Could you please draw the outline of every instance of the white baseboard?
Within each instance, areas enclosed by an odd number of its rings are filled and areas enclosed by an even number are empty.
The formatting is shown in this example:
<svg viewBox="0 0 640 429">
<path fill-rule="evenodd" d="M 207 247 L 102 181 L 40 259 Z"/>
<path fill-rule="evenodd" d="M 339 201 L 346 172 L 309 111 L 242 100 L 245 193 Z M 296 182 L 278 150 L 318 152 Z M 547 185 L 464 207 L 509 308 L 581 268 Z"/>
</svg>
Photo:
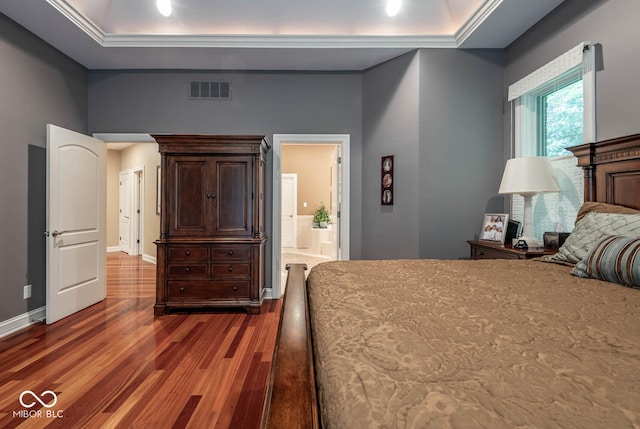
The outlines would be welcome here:
<svg viewBox="0 0 640 429">
<path fill-rule="evenodd" d="M 43 320 L 46 318 L 46 305 L 39 308 L 17 316 L 2 322 L 0 322 L 0 338 L 7 336 L 11 334 Z"/>
<path fill-rule="evenodd" d="M 112 247 L 107 247 L 107 252 L 118 252 L 120 251 L 120 247 L 118 246 L 110 246 Z"/>
<path fill-rule="evenodd" d="M 146 261 L 147 262 L 151 263 L 155 265 L 157 263 L 156 258 L 156 257 L 150 255 L 144 254 L 142 256 L 142 260 Z"/>
<path fill-rule="evenodd" d="M 273 299 L 273 289 L 271 288 L 266 288 L 266 290 L 265 294 L 264 299 Z"/>
</svg>

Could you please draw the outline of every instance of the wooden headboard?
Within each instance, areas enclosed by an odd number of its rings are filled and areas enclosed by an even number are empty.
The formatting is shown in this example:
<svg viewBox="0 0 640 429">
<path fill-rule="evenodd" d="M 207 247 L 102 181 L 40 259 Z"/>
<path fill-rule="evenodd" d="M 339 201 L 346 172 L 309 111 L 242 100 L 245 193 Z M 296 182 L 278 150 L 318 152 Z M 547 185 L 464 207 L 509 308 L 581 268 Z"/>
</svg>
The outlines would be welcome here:
<svg viewBox="0 0 640 429">
<path fill-rule="evenodd" d="M 633 208 L 640 209 L 640 133 L 629 136 L 576 146 L 568 148 L 578 159 L 578 165 L 584 169 L 584 201 L 595 201 L 621 205 Z"/>
<path fill-rule="evenodd" d="M 286 267 L 290 271 L 287 280 L 285 300 L 283 306 L 271 377 L 272 377 L 263 419 L 262 426 L 271 429 L 316 429 L 320 427 L 316 390 L 308 302 L 306 290 L 305 275 L 306 266 L 302 264 L 291 264 Z M 569 148 L 578 159 L 578 165 L 584 169 L 585 185 L 585 200 L 617 204 L 640 209 L 640 134 L 594 143 L 585 144 Z"/>
</svg>

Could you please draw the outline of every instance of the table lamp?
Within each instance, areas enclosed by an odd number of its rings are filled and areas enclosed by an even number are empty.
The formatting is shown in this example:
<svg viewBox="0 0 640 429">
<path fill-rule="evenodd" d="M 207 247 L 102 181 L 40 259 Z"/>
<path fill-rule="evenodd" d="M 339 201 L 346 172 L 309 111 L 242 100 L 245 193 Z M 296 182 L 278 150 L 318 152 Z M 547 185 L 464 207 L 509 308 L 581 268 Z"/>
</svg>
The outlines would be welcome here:
<svg viewBox="0 0 640 429">
<path fill-rule="evenodd" d="M 539 193 L 552 192 L 559 192 L 559 187 L 553 175 L 553 168 L 548 157 L 540 156 L 527 156 L 529 157 L 512 158 L 507 161 L 499 190 L 499 194 L 520 194 L 524 199 L 523 229 L 522 236 L 518 239 L 523 242 L 523 247 L 541 247 L 542 243 L 535 238 L 533 226 L 533 213 L 532 202 L 533 196 Z"/>
</svg>

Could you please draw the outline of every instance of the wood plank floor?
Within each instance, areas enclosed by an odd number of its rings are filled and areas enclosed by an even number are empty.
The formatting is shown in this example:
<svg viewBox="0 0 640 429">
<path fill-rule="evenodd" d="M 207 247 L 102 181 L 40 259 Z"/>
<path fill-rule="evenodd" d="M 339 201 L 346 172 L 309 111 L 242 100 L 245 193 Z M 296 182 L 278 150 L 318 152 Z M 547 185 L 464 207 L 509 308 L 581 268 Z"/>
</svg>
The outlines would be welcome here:
<svg viewBox="0 0 640 429">
<path fill-rule="evenodd" d="M 109 253 L 107 263 L 107 299 L 50 326 L 39 324 L 0 340 L 0 428 L 248 428 L 260 428 L 281 308 L 281 300 L 265 301 L 261 315 L 249 315 L 241 311 L 153 316 L 155 293 L 155 266 L 121 253 Z M 37 402 L 32 408 L 25 408 L 20 401 L 21 394 L 28 390 L 34 392 L 50 409 Z M 22 402 L 28 405 L 36 401 L 33 395 L 25 393 Z M 41 394 L 49 390 L 57 394 L 57 402 L 53 406 L 53 394 Z"/>
</svg>

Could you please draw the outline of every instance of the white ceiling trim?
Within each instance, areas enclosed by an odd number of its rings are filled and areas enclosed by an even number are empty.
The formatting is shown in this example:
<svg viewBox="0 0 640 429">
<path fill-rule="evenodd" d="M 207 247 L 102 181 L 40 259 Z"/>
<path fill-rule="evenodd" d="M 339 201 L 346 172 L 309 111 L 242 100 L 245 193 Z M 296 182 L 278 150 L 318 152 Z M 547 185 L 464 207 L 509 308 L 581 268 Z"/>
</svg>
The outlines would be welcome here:
<svg viewBox="0 0 640 429">
<path fill-rule="evenodd" d="M 118 34 L 106 33 L 94 22 L 79 12 L 64 0 L 47 0 L 47 2 L 95 41 L 103 47 L 173 47 L 214 48 L 357 48 L 458 48 L 457 38 L 451 35 L 405 36 L 384 35 L 350 36 L 307 35 L 176 35 L 134 34 Z M 487 3 L 501 3 L 503 0 L 486 0 L 480 9 L 484 9 Z M 482 22 L 480 21 L 472 28 L 474 29 Z M 480 18 L 484 21 L 484 15 Z"/>
<path fill-rule="evenodd" d="M 485 20 L 500 6 L 503 0 L 486 0 L 462 25 L 454 34 L 457 46 L 459 46 L 480 27 Z"/>
<path fill-rule="evenodd" d="M 454 36 L 343 36 L 307 35 L 149 35 L 129 35 L 107 34 L 101 43 L 103 47 L 183 47 L 246 48 L 376 48 L 457 48 Z"/>
<path fill-rule="evenodd" d="M 46 1 L 79 28 L 99 44 L 103 45 L 105 38 L 105 33 L 101 28 L 88 18 L 78 12 L 64 0 L 48 0 Z"/>
</svg>

